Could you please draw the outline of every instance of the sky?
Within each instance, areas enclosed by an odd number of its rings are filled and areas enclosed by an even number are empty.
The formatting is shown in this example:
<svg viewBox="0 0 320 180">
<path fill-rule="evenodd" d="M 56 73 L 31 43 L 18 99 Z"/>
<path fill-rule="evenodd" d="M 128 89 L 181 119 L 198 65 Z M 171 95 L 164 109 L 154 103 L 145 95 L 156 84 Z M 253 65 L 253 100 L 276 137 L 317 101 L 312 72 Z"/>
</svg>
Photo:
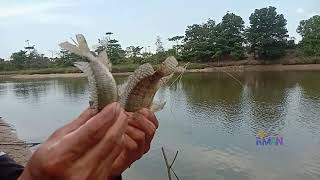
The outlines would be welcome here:
<svg viewBox="0 0 320 180">
<path fill-rule="evenodd" d="M 222 17 L 229 11 L 241 16 L 248 26 L 249 24 L 249 15 L 256 9 L 271 6 L 275 6 L 278 13 L 283 13 L 288 22 L 287 27 L 290 35 L 300 41 L 301 37 L 295 31 L 301 20 L 310 18 L 312 16 L 320 13 L 320 0 L 218 0 L 138 0 L 134 1 L 130 0 L 61 0 L 0 0 L 0 57 L 8 59 L 12 53 L 23 49 L 26 45 L 26 40 L 30 40 L 30 44 L 35 46 L 39 52 L 50 56 L 54 53 L 59 51 L 59 43 L 67 40 L 79 33 L 84 34 L 90 46 L 92 47 L 97 44 L 97 39 L 103 37 L 106 32 L 114 32 L 113 37 L 119 41 L 123 48 L 133 45 L 146 47 L 150 46 L 153 51 L 155 48 L 155 43 L 157 35 L 161 37 L 165 48 L 169 48 L 172 44 L 166 40 L 174 35 L 184 35 L 185 30 L 188 25 L 204 23 L 209 18 L 214 20 L 220 23 Z"/>
</svg>

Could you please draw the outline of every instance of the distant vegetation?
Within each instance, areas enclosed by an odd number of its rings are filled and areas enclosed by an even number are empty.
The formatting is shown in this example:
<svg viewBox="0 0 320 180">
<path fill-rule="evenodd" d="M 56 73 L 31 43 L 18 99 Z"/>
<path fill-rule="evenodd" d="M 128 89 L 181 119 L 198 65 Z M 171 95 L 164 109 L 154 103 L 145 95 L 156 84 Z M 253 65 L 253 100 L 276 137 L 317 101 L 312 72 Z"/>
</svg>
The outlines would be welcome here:
<svg viewBox="0 0 320 180">
<path fill-rule="evenodd" d="M 156 52 L 152 53 L 143 47 L 137 46 L 130 46 L 124 49 L 122 47 L 118 40 L 114 39 L 111 32 L 107 32 L 103 38 L 98 40 L 94 50 L 97 53 L 106 50 L 109 57 L 115 66 L 114 71 L 131 71 L 137 67 L 137 65 L 148 62 L 153 64 L 157 64 L 170 55 L 177 57 L 180 61 L 200 63 L 207 63 L 226 62 L 244 60 L 253 60 L 257 62 L 277 62 L 280 58 L 287 59 L 284 64 L 313 63 L 320 63 L 320 16 L 316 15 L 307 20 L 302 20 L 296 31 L 302 36 L 302 40 L 297 44 L 295 44 L 295 39 L 288 36 L 288 32 L 286 28 L 287 22 L 283 14 L 278 14 L 275 7 L 266 7 L 268 8 L 257 9 L 252 13 L 249 19 L 250 25 L 246 27 L 243 19 L 239 16 L 233 13 L 229 12 L 224 15 L 221 22 L 217 23 L 211 19 L 201 24 L 195 24 L 188 26 L 183 36 L 175 36 L 167 39 L 175 43 L 173 47 L 167 50 L 164 49 L 162 39 L 158 36 L 155 43 L 156 47 Z M 81 57 L 61 49 L 56 58 L 50 58 L 38 53 L 35 49 L 31 51 L 21 51 L 13 53 L 8 61 L 0 58 L 0 71 L 9 71 L 32 70 L 43 69 L 43 73 L 48 72 L 76 72 L 77 70 L 72 68 L 73 62 L 81 60 Z M 60 69 L 60 71 L 54 71 L 54 69 Z"/>
</svg>

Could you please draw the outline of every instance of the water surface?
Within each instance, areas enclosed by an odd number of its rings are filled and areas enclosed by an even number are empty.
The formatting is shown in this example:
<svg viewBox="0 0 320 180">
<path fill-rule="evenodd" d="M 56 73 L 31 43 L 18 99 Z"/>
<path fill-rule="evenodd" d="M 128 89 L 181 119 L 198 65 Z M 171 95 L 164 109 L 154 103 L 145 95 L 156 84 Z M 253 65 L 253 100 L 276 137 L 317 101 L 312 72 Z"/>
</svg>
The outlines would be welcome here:
<svg viewBox="0 0 320 180">
<path fill-rule="evenodd" d="M 160 90 L 155 98 L 167 100 L 167 104 L 163 110 L 157 114 L 160 126 L 149 154 L 132 166 L 125 174 L 126 179 L 134 180 L 145 179 L 161 180 L 166 179 L 166 172 L 160 148 L 165 147 L 170 160 L 178 149 L 179 154 L 174 166 L 175 171 L 181 180 L 208 179 L 223 180 L 274 179 L 280 180 L 320 179 L 320 72 L 297 72 L 291 71 L 289 72 L 277 72 L 233 73 L 232 75 L 241 81 L 241 85 L 225 73 L 195 73 L 185 74 L 182 80 L 172 86 Z M 37 142 L 45 140 L 55 129 L 70 121 L 88 106 L 88 88 L 86 79 L 80 78 L 59 78 L 61 79 L 33 80 L 0 80 L 0 115 L 17 129 L 19 137 L 29 142 Z M 284 144 L 280 146 L 256 146 L 256 135 L 261 130 L 280 135 L 284 138 Z M 118 78 L 119 83 L 123 80 Z"/>
</svg>

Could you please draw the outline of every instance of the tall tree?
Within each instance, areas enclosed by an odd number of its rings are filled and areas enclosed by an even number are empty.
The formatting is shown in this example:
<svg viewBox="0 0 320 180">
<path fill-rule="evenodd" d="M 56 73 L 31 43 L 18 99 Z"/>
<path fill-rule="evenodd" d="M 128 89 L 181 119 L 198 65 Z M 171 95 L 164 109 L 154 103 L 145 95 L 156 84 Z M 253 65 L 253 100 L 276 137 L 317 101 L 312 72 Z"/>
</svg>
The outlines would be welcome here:
<svg viewBox="0 0 320 180">
<path fill-rule="evenodd" d="M 126 56 L 129 62 L 139 63 L 141 62 L 143 58 L 142 57 L 141 51 L 143 48 L 144 47 L 136 46 L 130 46 L 126 48 Z"/>
<path fill-rule="evenodd" d="M 241 17 L 229 12 L 227 14 L 223 16 L 222 21 L 222 22 L 217 25 L 217 28 L 219 36 L 218 35 L 217 42 L 218 50 L 216 55 L 219 56 L 230 55 L 235 58 L 237 59 L 241 59 L 244 57 L 245 51 L 243 46 L 245 41 L 244 34 L 243 35 L 244 27 L 244 22 L 242 18 Z"/>
<path fill-rule="evenodd" d="M 27 51 L 20 50 L 19 52 L 15 52 L 10 56 L 10 60 L 13 65 L 18 69 L 24 69 L 26 65 L 28 60 Z"/>
<path fill-rule="evenodd" d="M 97 39 L 99 44 L 96 49 L 95 52 L 99 53 L 104 50 L 106 50 L 110 59 L 112 63 L 117 64 L 122 60 L 125 58 L 125 52 L 122 48 L 121 46 L 116 39 L 112 39 L 111 36 L 114 33 L 108 32 L 107 32 L 105 37 L 101 39 Z"/>
<path fill-rule="evenodd" d="M 311 55 L 320 56 L 320 16 L 318 15 L 316 15 L 307 20 L 303 20 L 301 21 L 299 27 L 298 25 L 297 31 L 302 37 L 302 41 L 300 42 L 304 51 L 306 55 Z"/>
<path fill-rule="evenodd" d="M 251 15 L 249 19 L 250 19 L 250 27 L 246 30 L 247 39 L 249 43 L 251 51 L 254 53 L 254 57 L 257 58 L 257 57 L 262 58 L 273 59 L 279 57 L 284 54 L 284 51 L 286 47 L 286 41 L 288 36 L 286 26 L 287 22 L 283 15 L 276 12 L 276 7 L 269 7 L 260 9 L 256 9 Z"/>
<path fill-rule="evenodd" d="M 143 48 L 144 47 L 136 46 L 130 46 L 126 48 L 126 55 L 129 57 L 136 57 L 140 55 L 141 55 L 141 51 Z"/>
<path fill-rule="evenodd" d="M 156 53 L 163 53 L 165 51 L 163 45 L 160 35 L 159 37 L 158 35 L 155 43 L 156 47 Z"/>
<path fill-rule="evenodd" d="M 216 54 L 217 50 L 217 39 L 218 35 L 216 26 L 215 21 L 209 19 L 206 23 L 202 24 L 194 24 L 190 26 L 188 26 L 185 32 L 184 42 L 184 46 L 182 54 L 184 60 L 197 60 L 206 61 L 212 59 L 212 57 Z"/>
<path fill-rule="evenodd" d="M 183 45 L 181 45 L 181 40 L 185 37 L 183 36 L 173 36 L 175 37 L 168 38 L 168 41 L 174 42 L 177 44 L 173 45 L 173 49 L 175 50 L 174 54 L 175 56 L 179 56 L 181 51 L 183 47 Z"/>
</svg>

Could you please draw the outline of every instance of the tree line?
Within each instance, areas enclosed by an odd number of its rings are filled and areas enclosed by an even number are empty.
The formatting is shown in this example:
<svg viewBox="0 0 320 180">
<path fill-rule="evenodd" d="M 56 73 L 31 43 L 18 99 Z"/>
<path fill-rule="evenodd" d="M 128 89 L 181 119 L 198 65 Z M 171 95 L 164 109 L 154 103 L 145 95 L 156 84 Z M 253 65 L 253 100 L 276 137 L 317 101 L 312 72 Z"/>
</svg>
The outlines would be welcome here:
<svg viewBox="0 0 320 180">
<path fill-rule="evenodd" d="M 111 61 L 115 64 L 129 63 L 138 64 L 148 62 L 156 64 L 163 60 L 167 56 L 172 55 L 176 56 L 178 60 L 192 62 L 208 62 L 230 60 L 242 60 L 251 57 L 257 60 L 274 60 L 286 55 L 286 49 L 294 49 L 302 52 L 304 56 L 320 56 L 320 16 L 316 15 L 306 20 L 302 20 L 297 28 L 297 32 L 302 36 L 302 40 L 296 45 L 294 38 L 290 38 L 286 27 L 287 21 L 283 14 L 277 13 L 276 8 L 271 6 L 265 8 L 257 9 L 249 16 L 249 26 L 245 27 L 243 18 L 233 13 L 228 12 L 222 17 L 222 21 L 218 23 L 211 19 L 201 24 L 194 24 L 187 27 L 184 35 L 169 38 L 167 39 L 175 44 L 172 47 L 165 51 L 161 38 L 158 36 L 155 43 L 157 51 L 153 53 L 140 46 L 130 46 L 124 49 L 122 47 L 118 40 L 112 37 L 113 32 L 107 32 L 103 38 L 99 39 L 97 44 L 93 50 L 97 53 L 106 50 Z M 68 67 L 72 66 L 73 62 L 78 61 L 81 57 L 61 49 L 56 58 L 50 58 L 38 53 L 36 50 L 30 51 L 21 51 L 13 53 L 8 62 L 0 58 L 0 70 L 13 70 L 30 69 L 51 68 Z"/>
</svg>

